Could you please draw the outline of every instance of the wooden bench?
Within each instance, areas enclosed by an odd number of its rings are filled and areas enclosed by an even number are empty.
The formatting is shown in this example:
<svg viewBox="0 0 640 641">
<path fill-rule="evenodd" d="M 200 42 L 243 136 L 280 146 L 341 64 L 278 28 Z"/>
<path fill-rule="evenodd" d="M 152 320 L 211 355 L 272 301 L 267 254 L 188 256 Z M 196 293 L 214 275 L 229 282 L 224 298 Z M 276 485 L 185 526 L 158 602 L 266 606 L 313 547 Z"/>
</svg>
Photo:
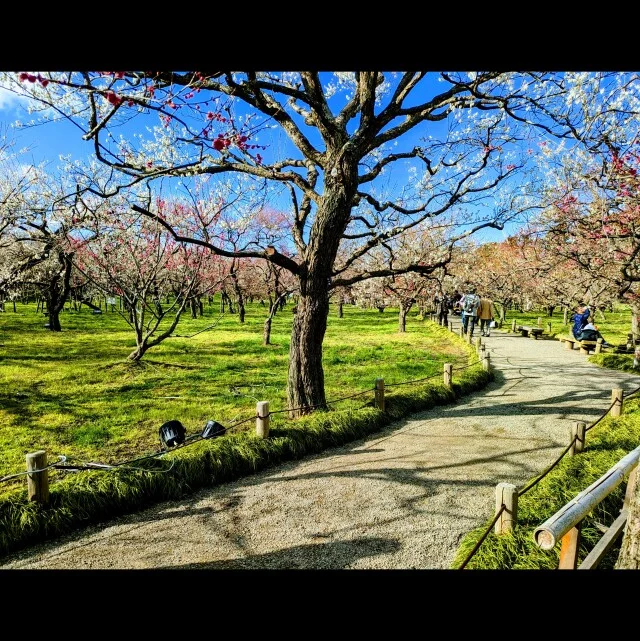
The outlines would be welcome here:
<svg viewBox="0 0 640 641">
<path fill-rule="evenodd" d="M 583 340 L 581 341 L 569 336 L 559 336 L 558 338 L 564 345 L 566 349 L 573 350 L 576 345 L 580 348 L 580 353 L 585 354 L 590 354 L 591 352 L 600 353 L 608 347 L 602 347 L 602 339 L 598 339 L 597 341 L 593 341 Z"/>
<path fill-rule="evenodd" d="M 542 328 L 526 326 L 516 326 L 516 330 L 521 332 L 523 337 L 527 337 L 530 335 L 535 339 L 542 335 L 544 330 Z"/>
</svg>

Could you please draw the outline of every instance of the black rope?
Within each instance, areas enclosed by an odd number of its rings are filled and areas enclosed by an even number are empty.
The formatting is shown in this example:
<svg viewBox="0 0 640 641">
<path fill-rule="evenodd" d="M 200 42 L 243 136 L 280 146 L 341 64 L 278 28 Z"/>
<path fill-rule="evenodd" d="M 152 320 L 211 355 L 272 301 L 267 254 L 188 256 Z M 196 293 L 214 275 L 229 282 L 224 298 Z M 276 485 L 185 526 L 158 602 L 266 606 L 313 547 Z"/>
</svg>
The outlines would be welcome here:
<svg viewBox="0 0 640 641">
<path fill-rule="evenodd" d="M 637 388 L 637 389 L 630 393 L 626 395 L 627 398 L 639 392 L 640 392 L 640 387 Z"/>
<path fill-rule="evenodd" d="M 604 414 L 598 418 L 598 419 L 585 429 L 585 432 L 588 431 L 594 427 L 608 415 L 610 411 L 614 406 L 615 405 L 621 403 L 620 399 L 616 398 L 611 404 L 608 409 L 604 412 Z"/>
<path fill-rule="evenodd" d="M 293 411 L 302 410 L 314 409 L 316 408 L 325 407 L 326 403 L 323 405 L 313 405 L 303 406 L 291 408 L 286 408 L 286 409 L 270 411 L 270 415 L 273 414 Z M 370 389 L 366 392 L 371 391 Z"/>
<path fill-rule="evenodd" d="M 400 386 L 400 385 L 411 384 L 420 382 L 428 380 L 433 378 L 440 377 L 443 375 L 441 374 L 435 374 L 424 378 L 407 381 L 399 383 L 395 383 L 385 384 L 385 387 Z"/>
<path fill-rule="evenodd" d="M 341 397 L 331 401 L 327 401 L 327 404 L 331 403 L 331 404 L 344 400 L 357 397 L 371 392 L 376 390 L 376 388 L 372 388 L 362 392 L 347 396 Z"/>
<path fill-rule="evenodd" d="M 560 461 L 571 448 L 578 439 L 577 433 L 569 445 L 555 462 L 540 476 L 522 490 L 518 492 L 518 497 L 522 496 L 526 492 L 533 487 L 553 469 Z"/>
<path fill-rule="evenodd" d="M 242 424 L 250 421 L 257 418 L 266 418 L 266 416 L 262 417 L 256 414 L 247 418 L 237 422 L 224 429 L 224 431 L 226 431 L 234 428 Z M 269 413 L 267 416 L 271 415 Z"/>
<path fill-rule="evenodd" d="M 461 370 L 466 369 L 473 366 L 478 364 L 481 363 L 481 360 L 477 360 L 465 366 L 452 368 L 452 370 Z"/>
<path fill-rule="evenodd" d="M 503 503 L 499 511 L 498 511 L 490 525 L 481 538 L 476 544 L 471 552 L 460 566 L 458 569 L 461 570 L 467 565 L 468 561 L 472 558 L 486 538 L 491 530 L 494 526 L 500 516 L 506 509 L 506 505 Z"/>
</svg>

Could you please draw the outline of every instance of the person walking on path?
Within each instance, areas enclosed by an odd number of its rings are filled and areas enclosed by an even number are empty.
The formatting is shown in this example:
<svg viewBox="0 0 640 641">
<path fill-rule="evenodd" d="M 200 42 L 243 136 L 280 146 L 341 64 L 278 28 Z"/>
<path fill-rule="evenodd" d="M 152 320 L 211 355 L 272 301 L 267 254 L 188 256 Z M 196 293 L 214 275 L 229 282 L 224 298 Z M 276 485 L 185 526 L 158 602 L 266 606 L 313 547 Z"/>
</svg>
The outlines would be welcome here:
<svg viewBox="0 0 640 641">
<path fill-rule="evenodd" d="M 486 337 L 490 336 L 490 324 L 493 319 L 493 314 L 492 309 L 493 305 L 493 301 L 486 297 L 481 297 L 480 300 L 478 310 L 478 318 L 480 325 L 481 335 Z"/>
<path fill-rule="evenodd" d="M 480 303 L 480 298 L 475 291 L 475 286 L 468 284 L 461 300 L 462 320 L 463 334 L 473 337 L 476 320 Z"/>
<path fill-rule="evenodd" d="M 451 305 L 451 301 L 448 294 L 445 291 L 441 294 L 437 294 L 434 300 L 435 305 L 435 309 L 438 320 L 439 325 L 444 326 L 448 326 L 448 312 Z"/>
</svg>

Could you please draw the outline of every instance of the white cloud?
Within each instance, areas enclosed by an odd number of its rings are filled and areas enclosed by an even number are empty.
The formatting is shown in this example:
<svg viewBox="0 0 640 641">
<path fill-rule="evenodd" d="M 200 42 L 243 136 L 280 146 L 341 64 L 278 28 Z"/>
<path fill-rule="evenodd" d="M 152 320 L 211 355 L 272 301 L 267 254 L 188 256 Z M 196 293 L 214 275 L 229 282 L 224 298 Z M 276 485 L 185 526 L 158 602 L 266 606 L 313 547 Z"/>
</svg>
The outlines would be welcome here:
<svg viewBox="0 0 640 641">
<path fill-rule="evenodd" d="M 15 107 L 19 103 L 20 99 L 17 95 L 1 87 L 0 88 L 0 110 L 9 109 Z"/>
</svg>

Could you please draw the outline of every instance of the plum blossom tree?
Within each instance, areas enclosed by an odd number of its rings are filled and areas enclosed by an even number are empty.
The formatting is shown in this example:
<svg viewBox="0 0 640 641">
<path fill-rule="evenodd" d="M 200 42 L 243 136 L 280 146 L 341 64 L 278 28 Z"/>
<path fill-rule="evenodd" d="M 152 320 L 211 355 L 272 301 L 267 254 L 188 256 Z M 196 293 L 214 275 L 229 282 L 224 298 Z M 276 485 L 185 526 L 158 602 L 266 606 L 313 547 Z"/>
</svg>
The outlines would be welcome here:
<svg viewBox="0 0 640 641">
<path fill-rule="evenodd" d="M 532 230 L 558 265 L 570 264 L 586 283 L 584 289 L 589 299 L 604 305 L 616 299 L 628 303 L 633 311 L 631 329 L 635 340 L 640 339 L 640 271 L 638 256 L 640 252 L 640 180 L 638 176 L 640 153 L 638 138 L 640 129 L 623 148 L 607 139 L 605 150 L 598 154 L 585 154 L 565 160 L 560 177 L 547 193 L 548 207 L 536 219 Z"/>
<path fill-rule="evenodd" d="M 126 211 L 115 217 L 95 219 L 94 235 L 77 250 L 75 262 L 77 269 L 91 282 L 105 293 L 116 292 L 122 299 L 125 305 L 122 315 L 135 333 L 136 347 L 128 356 L 129 361 L 139 362 L 148 350 L 171 336 L 177 327 L 180 317 L 196 288 L 202 284 L 202 265 L 211 254 L 203 248 L 176 242 L 156 221 Z M 167 218 L 171 218 L 171 212 L 167 210 Z"/>
<path fill-rule="evenodd" d="M 47 172 L 44 166 L 21 161 L 20 156 L 8 153 L 9 145 L 0 150 L 0 165 L 2 169 L 0 180 L 0 250 L 2 257 L 0 264 L 0 302 L 27 287 L 38 292 L 46 302 L 48 320 L 47 327 L 52 331 L 61 331 L 60 314 L 69 295 L 75 242 L 74 235 L 82 224 L 82 213 L 86 208 L 64 174 L 55 175 Z"/>
<path fill-rule="evenodd" d="M 529 197 L 527 189 L 513 179 L 533 158 L 519 147 L 539 131 L 550 137 L 585 139 L 594 127 L 592 115 L 602 103 L 598 89 L 606 81 L 617 85 L 621 95 L 634 87 L 614 74 L 596 73 L 417 72 L 391 73 L 375 71 L 329 74 L 310 72 L 153 71 L 71 72 L 24 73 L 4 74 L 4 86 L 36 99 L 46 115 L 51 109 L 78 124 L 98 160 L 118 172 L 126 184 L 174 179 L 184 181 L 195 175 L 247 177 L 290 194 L 290 226 L 295 258 L 263 246 L 232 251 L 202 229 L 197 233 L 179 223 L 171 226 L 156 209 L 137 209 L 167 227 L 177 241 L 198 244 L 223 257 L 261 258 L 290 271 L 298 281 L 299 298 L 292 331 L 287 399 L 297 415 L 325 405 L 322 347 L 332 289 L 370 278 L 414 272 L 428 276 L 430 267 L 414 263 L 344 278 L 344 274 L 368 252 L 448 213 L 452 224 L 471 234 L 488 227 L 500 229 L 524 204 L 510 210 L 484 205 Z M 150 137 L 114 135 L 119 124 L 131 131 L 132 117 L 148 120 L 152 115 L 160 119 Z M 336 261 L 341 244 L 354 241 L 354 249 L 348 260 Z M 622 114 L 622 105 L 608 102 L 606 110 Z"/>
</svg>

